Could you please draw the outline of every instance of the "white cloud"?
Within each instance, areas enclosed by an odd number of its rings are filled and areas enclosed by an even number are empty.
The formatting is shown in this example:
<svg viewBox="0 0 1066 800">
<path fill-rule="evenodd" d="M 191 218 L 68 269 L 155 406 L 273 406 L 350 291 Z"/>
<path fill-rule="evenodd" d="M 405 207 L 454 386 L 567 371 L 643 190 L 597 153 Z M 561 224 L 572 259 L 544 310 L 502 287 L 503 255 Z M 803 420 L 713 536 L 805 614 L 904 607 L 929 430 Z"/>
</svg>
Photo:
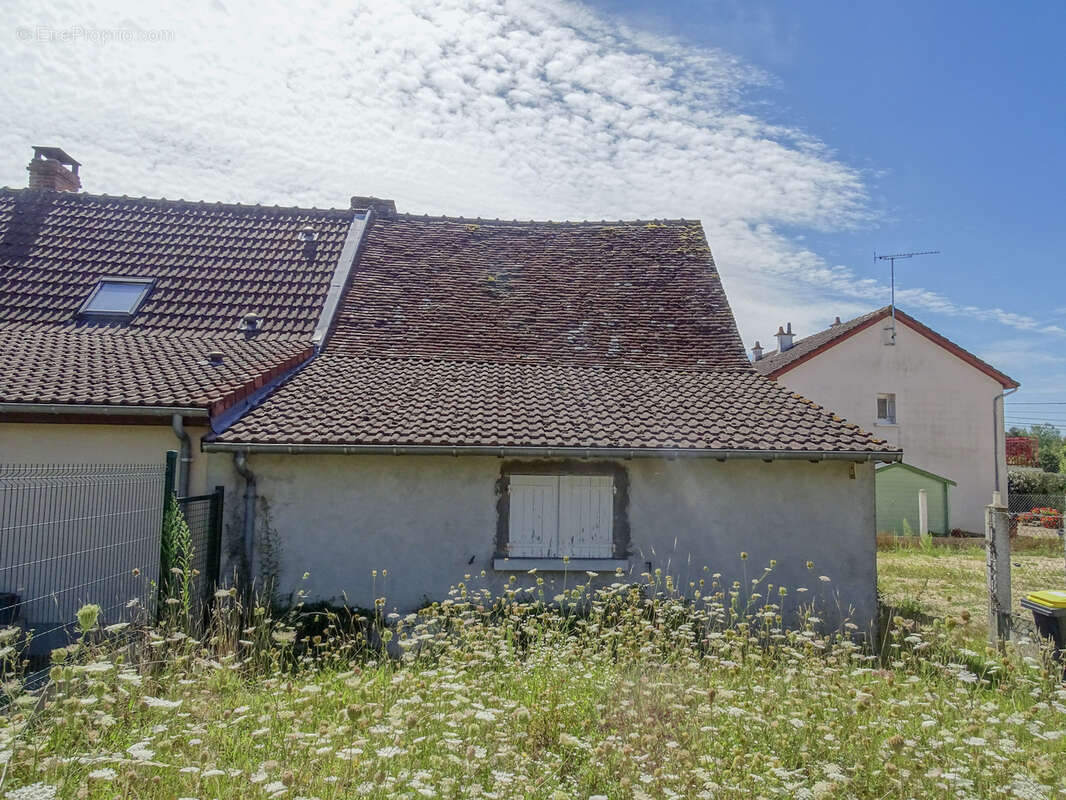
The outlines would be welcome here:
<svg viewBox="0 0 1066 800">
<path fill-rule="evenodd" d="M 786 318 L 807 330 L 887 302 L 887 287 L 826 260 L 778 231 L 785 227 L 832 231 L 863 225 L 871 219 L 863 173 L 839 161 L 828 147 L 799 130 L 768 123 L 752 113 L 743 100 L 770 78 L 728 54 L 630 30 L 566 0 L 397 0 L 343 4 L 324 1 L 295 4 L 217 0 L 212 7 L 190 3 L 177 10 L 134 2 L 118 13 L 110 3 L 25 3 L 6 10 L 7 22 L 31 33 L 25 41 L 15 31 L 0 53 L 0 98 L 6 113 L 0 183 L 23 186 L 30 143 L 62 145 L 82 161 L 87 191 L 283 204 L 346 205 L 350 194 L 394 197 L 402 211 L 527 218 L 701 217 L 747 340 L 767 336 Z M 976 309 L 919 288 L 904 288 L 900 303 L 942 313 L 974 316 L 1026 331 L 1063 334 L 1064 328 L 1000 309 Z M 42 42 L 34 40 L 37 28 L 170 30 L 172 41 L 157 43 Z"/>
</svg>

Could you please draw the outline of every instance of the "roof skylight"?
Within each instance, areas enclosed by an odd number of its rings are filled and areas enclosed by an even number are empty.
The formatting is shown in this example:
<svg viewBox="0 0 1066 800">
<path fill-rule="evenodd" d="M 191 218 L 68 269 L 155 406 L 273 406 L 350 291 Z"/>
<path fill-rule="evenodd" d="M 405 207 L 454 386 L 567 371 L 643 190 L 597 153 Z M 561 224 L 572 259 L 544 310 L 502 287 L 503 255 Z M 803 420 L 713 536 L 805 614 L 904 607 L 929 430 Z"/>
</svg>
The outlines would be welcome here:
<svg viewBox="0 0 1066 800">
<path fill-rule="evenodd" d="M 101 278 L 79 311 L 80 316 L 89 316 L 127 317 L 133 314 L 143 301 L 152 285 L 152 279 L 128 278 Z"/>
</svg>

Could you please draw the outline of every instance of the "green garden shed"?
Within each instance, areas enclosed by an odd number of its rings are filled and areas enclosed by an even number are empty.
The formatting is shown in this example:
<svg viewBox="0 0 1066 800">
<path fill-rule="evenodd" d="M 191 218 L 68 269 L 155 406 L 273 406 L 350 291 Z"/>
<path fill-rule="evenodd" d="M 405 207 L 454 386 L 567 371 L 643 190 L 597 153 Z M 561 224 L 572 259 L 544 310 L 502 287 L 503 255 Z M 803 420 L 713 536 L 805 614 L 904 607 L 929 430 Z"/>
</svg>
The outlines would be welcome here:
<svg viewBox="0 0 1066 800">
<path fill-rule="evenodd" d="M 949 487 L 957 485 L 955 481 L 898 461 L 882 467 L 876 471 L 876 526 L 878 532 L 890 532 L 898 535 L 919 533 L 919 490 L 925 489 L 927 494 L 929 532 L 945 534 L 951 530 L 950 515 Z"/>
</svg>

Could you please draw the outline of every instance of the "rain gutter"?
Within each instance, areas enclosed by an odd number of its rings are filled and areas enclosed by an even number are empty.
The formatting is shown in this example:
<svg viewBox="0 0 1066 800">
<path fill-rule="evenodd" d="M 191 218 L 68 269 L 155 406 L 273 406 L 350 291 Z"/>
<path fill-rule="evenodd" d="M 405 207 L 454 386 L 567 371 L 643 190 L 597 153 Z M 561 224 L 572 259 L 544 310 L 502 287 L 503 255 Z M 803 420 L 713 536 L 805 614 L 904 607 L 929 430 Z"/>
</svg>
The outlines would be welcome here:
<svg viewBox="0 0 1066 800">
<path fill-rule="evenodd" d="M 519 457 L 640 458 L 712 458 L 722 461 L 735 459 L 788 460 L 869 462 L 873 461 L 894 462 L 903 459 L 900 451 L 868 451 L 758 450 L 670 448 L 550 447 L 445 446 L 441 445 L 377 445 L 236 443 L 203 442 L 202 449 L 208 452 L 234 452 L 290 454 L 339 454 L 430 455 Z"/>
</svg>

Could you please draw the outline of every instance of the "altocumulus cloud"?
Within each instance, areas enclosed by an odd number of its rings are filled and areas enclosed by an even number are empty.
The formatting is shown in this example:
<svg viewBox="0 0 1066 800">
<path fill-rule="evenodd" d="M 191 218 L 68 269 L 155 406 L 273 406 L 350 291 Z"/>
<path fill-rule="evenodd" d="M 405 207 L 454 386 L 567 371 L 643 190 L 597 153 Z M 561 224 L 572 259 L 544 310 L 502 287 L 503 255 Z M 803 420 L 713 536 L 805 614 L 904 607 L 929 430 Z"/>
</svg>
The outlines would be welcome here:
<svg viewBox="0 0 1066 800">
<path fill-rule="evenodd" d="M 411 0 L 282 3 L 218 1 L 160 10 L 149 4 L 50 3 L 48 10 L 29 3 L 8 11 L 10 41 L 0 51 L 5 78 L 0 93 L 9 118 L 4 132 L 0 182 L 23 186 L 22 158 L 30 143 L 63 145 L 82 161 L 86 190 L 228 201 L 344 205 L 351 193 L 394 197 L 403 211 L 526 218 L 638 218 L 701 217 L 748 339 L 788 317 L 807 330 L 833 313 L 860 312 L 886 299 L 885 287 L 827 262 L 779 232 L 783 227 L 838 231 L 871 219 L 863 177 L 802 131 L 769 123 L 749 111 L 744 99 L 768 77 L 728 54 L 626 29 L 577 4 L 560 0 Z M 45 42 L 24 32 L 51 29 L 165 31 L 167 36 Z M 909 302 L 945 313 L 965 313 L 946 298 L 914 289 Z M 1029 318 L 989 309 L 989 317 L 1026 330 L 1040 327 Z"/>
</svg>

